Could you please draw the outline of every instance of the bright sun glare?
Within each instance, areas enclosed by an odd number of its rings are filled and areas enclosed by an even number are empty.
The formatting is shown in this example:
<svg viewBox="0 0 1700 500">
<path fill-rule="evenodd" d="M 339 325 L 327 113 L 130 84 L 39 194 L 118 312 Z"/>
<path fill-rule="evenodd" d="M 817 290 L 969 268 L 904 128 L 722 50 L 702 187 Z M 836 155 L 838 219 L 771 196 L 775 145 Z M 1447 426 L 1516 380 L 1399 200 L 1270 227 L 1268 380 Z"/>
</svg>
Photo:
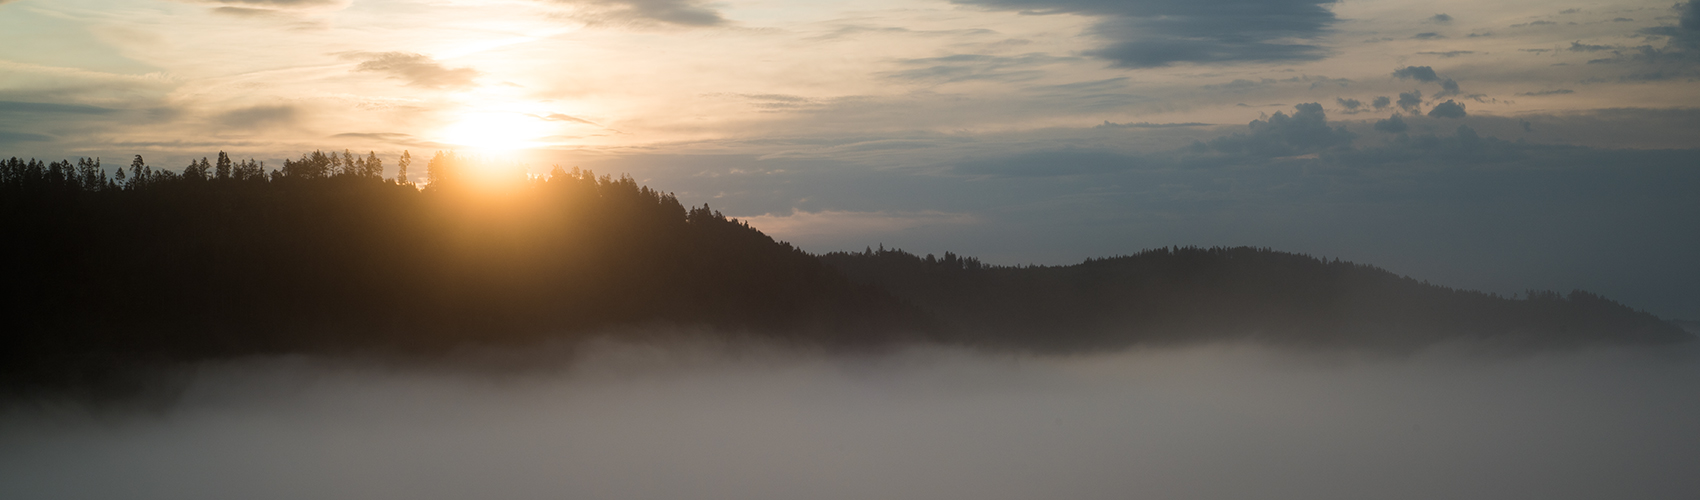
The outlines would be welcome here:
<svg viewBox="0 0 1700 500">
<path fill-rule="evenodd" d="M 440 133 L 444 142 L 474 150 L 495 153 L 502 153 L 538 146 L 538 140 L 547 133 L 546 124 L 532 116 L 509 112 L 474 112 L 464 116 L 458 121 L 444 128 Z"/>
</svg>

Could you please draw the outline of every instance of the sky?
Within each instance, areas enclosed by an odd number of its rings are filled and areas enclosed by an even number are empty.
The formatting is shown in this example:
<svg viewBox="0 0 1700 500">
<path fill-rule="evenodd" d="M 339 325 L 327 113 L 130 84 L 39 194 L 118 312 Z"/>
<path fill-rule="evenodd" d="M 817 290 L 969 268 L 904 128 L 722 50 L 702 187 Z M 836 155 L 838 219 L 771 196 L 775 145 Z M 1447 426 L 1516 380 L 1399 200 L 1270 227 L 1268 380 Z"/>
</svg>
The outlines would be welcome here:
<svg viewBox="0 0 1700 500">
<path fill-rule="evenodd" d="M 93 156 L 113 166 L 140 154 L 152 166 L 174 169 L 221 151 L 280 167 L 283 160 L 313 149 L 375 151 L 395 174 L 395 157 L 451 149 L 522 163 L 538 174 L 558 165 L 632 176 L 691 205 L 706 204 L 813 252 L 897 246 L 920 254 L 952 251 L 999 264 L 1060 264 L 1166 246 L 1250 245 L 1368 263 L 1434 283 L 1508 294 L 1531 289 L 1588 289 L 1665 317 L 1700 319 L 1700 51 L 1700 2 L 1189 0 L 723 1 L 649 0 L 0 0 L 0 155 L 57 159 Z"/>
</svg>

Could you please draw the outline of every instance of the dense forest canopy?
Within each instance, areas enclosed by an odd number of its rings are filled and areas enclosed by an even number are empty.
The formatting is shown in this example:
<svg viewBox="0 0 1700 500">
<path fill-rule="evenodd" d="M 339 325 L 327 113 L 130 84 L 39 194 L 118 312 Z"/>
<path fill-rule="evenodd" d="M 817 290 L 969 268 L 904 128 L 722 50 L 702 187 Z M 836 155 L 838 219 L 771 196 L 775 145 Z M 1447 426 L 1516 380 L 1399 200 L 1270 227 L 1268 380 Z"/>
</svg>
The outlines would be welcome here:
<svg viewBox="0 0 1700 500">
<path fill-rule="evenodd" d="M 498 343 L 563 338 L 614 326 L 652 324 L 700 325 L 720 330 L 786 336 L 842 346 L 916 329 L 916 314 L 872 287 L 853 285 L 812 256 L 707 207 L 685 207 L 673 195 L 640 186 L 632 179 L 557 167 L 546 176 L 490 175 L 478 161 L 444 152 L 428 160 L 423 187 L 407 181 L 410 156 L 403 156 L 400 176 L 383 180 L 377 156 L 313 152 L 267 173 L 258 162 L 199 162 L 179 173 L 147 167 L 138 156 L 127 174 L 105 176 L 97 160 L 45 163 L 12 159 L 0 166 L 0 232 L 6 233 L 5 338 L 0 341 L 0 383 L 52 384 L 124 363 L 328 350 L 434 351 L 468 343 Z"/>
<path fill-rule="evenodd" d="M 1532 292 L 1520 300 L 1434 286 L 1367 266 L 1254 248 L 1171 248 L 1056 267 L 1001 267 L 946 252 L 942 259 L 886 249 L 811 255 L 705 206 L 691 207 L 631 179 L 557 167 L 542 176 L 527 175 L 523 167 L 436 152 L 419 172 L 410 153 L 401 154 L 391 179 L 378 155 L 344 152 L 310 152 L 275 169 L 220 153 L 175 171 L 150 167 L 140 156 L 109 174 L 97 158 L 45 163 L 14 158 L 0 162 L 0 234 L 5 234 L 0 386 L 16 391 L 122 382 L 131 367 L 238 356 L 310 352 L 434 353 L 470 344 L 513 344 L 660 324 L 840 347 L 886 345 L 903 339 L 1044 352 L 1118 348 L 1138 343 L 1247 338 L 1298 344 L 1417 346 L 1451 338 L 1493 338 L 1537 345 L 1670 342 L 1691 338 L 1670 323 L 1586 292 Z"/>
</svg>

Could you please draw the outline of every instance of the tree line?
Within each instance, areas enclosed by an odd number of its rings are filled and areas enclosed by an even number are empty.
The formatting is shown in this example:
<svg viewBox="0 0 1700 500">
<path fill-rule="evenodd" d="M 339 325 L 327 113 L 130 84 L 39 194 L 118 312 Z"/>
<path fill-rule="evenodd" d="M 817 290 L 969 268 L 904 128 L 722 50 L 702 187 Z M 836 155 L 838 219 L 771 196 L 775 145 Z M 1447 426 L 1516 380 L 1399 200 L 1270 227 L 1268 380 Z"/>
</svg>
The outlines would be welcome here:
<svg viewBox="0 0 1700 500">
<path fill-rule="evenodd" d="M 703 205 L 688 208 L 673 195 L 639 185 L 634 179 L 557 166 L 539 177 L 451 152 L 437 152 L 426 163 L 424 184 L 406 181 L 411 155 L 403 154 L 398 176 L 385 180 L 378 157 L 314 151 L 267 172 L 259 161 L 230 161 L 225 154 L 177 172 L 149 168 L 138 159 L 124 175 L 103 175 L 98 160 L 50 162 L 14 159 L 0 162 L 0 232 L 9 243 L 0 249 L 5 298 L 0 310 L 0 388 L 80 387 L 127 381 L 125 368 L 246 355 L 306 352 L 440 352 L 471 344 L 523 343 L 668 325 L 841 346 L 867 345 L 926 329 L 918 313 L 873 287 L 853 284 L 809 254 Z M 504 178 L 499 193 L 479 184 L 491 171 Z"/>
</svg>

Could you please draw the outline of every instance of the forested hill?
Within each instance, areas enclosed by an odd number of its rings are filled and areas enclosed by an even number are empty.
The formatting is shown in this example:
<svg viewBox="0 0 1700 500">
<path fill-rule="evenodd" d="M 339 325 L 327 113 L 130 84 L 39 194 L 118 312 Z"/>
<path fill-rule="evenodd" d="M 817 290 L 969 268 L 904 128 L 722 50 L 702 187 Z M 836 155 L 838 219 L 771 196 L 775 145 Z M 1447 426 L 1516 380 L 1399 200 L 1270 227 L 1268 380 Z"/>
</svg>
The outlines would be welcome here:
<svg viewBox="0 0 1700 500">
<path fill-rule="evenodd" d="M 675 325 L 838 345 L 866 344 L 917 331 L 924 322 L 914 310 L 870 287 L 854 285 L 810 255 L 704 206 L 686 208 L 674 196 L 639 186 L 634 180 L 559 169 L 538 179 L 443 153 L 429 160 L 424 189 L 402 179 L 382 179 L 377 157 L 315 153 L 268 172 L 255 162 L 200 162 L 179 173 L 152 169 L 138 157 L 124 174 L 108 176 L 97 162 L 0 161 L 0 272 L 5 275 L 0 326 L 0 387 L 69 385 L 125 366 L 260 354 L 344 351 L 412 352 L 451 349 L 461 345 L 558 339 L 628 327 Z"/>
<path fill-rule="evenodd" d="M 822 255 L 821 259 L 855 281 L 875 285 L 927 311 L 941 322 L 947 339 L 965 343 L 1023 349 L 1063 351 L 1125 347 L 1137 343 L 1168 343 L 1237 338 L 1301 345 L 1416 347 L 1450 339 L 1476 339 L 1524 347 L 1612 343 L 1665 343 L 1694 339 L 1675 324 L 1590 293 L 1531 291 L 1517 299 L 1432 285 L 1370 266 L 1256 248 L 1234 248 L 1164 248 L 1116 258 L 1094 259 L 1071 266 L 999 267 L 947 253 L 943 259 L 884 249 Z"/>
</svg>

